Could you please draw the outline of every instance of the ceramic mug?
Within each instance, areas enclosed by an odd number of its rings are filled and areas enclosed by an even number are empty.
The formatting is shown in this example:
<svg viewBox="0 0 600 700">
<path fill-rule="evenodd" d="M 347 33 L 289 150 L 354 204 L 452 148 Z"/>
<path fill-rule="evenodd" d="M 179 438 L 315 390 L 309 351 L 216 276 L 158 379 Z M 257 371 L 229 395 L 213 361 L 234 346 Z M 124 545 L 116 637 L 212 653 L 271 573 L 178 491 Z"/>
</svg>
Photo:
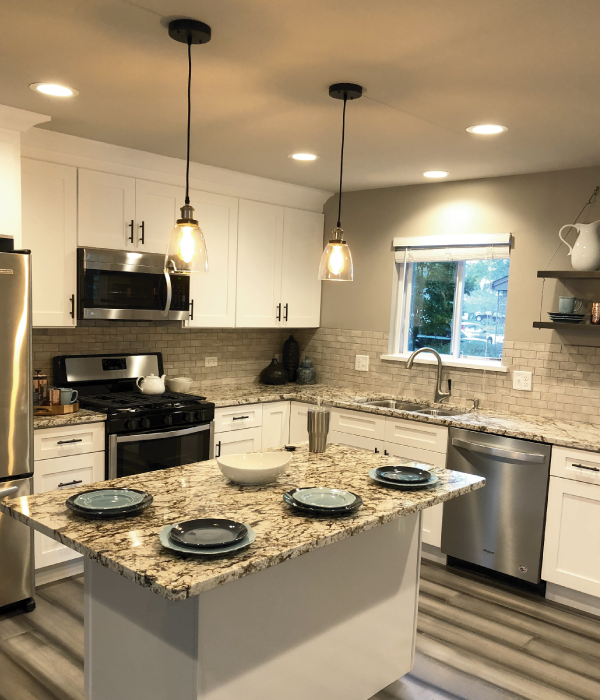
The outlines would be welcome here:
<svg viewBox="0 0 600 700">
<path fill-rule="evenodd" d="M 579 300 L 574 297 L 559 296 L 559 312 L 562 313 L 570 314 L 574 313 L 580 309 L 584 301 Z"/>
<path fill-rule="evenodd" d="M 78 399 L 78 391 L 68 388 L 60 388 L 60 405 L 69 405 L 75 403 Z"/>
</svg>

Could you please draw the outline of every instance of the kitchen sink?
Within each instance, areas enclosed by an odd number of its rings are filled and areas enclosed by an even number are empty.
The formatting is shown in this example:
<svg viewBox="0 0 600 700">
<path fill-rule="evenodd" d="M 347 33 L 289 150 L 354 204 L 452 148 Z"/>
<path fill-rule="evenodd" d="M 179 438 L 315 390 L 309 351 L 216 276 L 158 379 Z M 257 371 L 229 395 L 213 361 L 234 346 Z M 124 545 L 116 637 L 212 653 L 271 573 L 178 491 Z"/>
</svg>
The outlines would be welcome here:
<svg viewBox="0 0 600 700">
<path fill-rule="evenodd" d="M 396 410 L 400 410 L 416 412 L 421 409 L 427 409 L 429 405 L 415 402 L 407 402 L 392 400 L 367 400 L 362 404 L 373 406 L 388 408 Z"/>
<path fill-rule="evenodd" d="M 413 411 L 420 415 L 426 415 L 434 417 L 453 417 L 463 415 L 467 412 L 456 409 L 444 409 L 428 408 L 426 409 Z"/>
</svg>

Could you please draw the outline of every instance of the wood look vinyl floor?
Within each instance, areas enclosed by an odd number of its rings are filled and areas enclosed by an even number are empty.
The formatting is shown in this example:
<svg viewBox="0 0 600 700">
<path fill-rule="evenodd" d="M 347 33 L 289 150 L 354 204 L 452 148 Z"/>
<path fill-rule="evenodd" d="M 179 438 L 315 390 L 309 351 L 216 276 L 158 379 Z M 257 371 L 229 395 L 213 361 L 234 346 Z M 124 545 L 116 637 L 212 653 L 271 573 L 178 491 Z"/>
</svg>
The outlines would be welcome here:
<svg viewBox="0 0 600 700">
<path fill-rule="evenodd" d="M 374 696 L 374 700 L 600 700 L 600 619 L 471 575 L 424 562 L 421 571 L 417 647 L 414 670 Z M 31 614 L 16 613 L 0 616 L 0 700 L 85 700 L 83 682 L 83 583 L 81 577 L 43 586 L 36 593 L 37 609 Z"/>
</svg>

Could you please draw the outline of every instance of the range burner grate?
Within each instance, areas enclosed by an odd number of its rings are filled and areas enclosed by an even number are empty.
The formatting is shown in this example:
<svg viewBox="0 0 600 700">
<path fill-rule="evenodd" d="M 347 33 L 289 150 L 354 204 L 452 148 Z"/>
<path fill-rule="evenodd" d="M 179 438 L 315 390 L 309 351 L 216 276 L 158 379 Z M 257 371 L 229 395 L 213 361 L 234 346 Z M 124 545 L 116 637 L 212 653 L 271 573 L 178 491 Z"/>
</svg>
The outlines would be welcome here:
<svg viewBox="0 0 600 700">
<path fill-rule="evenodd" d="M 169 406 L 178 407 L 200 403 L 206 398 L 187 394 L 168 392 L 161 395 L 146 395 L 135 392 L 117 392 L 113 394 L 104 394 L 81 397 L 82 403 L 88 406 L 92 406 L 106 408 L 113 408 L 136 407 L 148 409 L 157 408 L 168 408 Z"/>
</svg>

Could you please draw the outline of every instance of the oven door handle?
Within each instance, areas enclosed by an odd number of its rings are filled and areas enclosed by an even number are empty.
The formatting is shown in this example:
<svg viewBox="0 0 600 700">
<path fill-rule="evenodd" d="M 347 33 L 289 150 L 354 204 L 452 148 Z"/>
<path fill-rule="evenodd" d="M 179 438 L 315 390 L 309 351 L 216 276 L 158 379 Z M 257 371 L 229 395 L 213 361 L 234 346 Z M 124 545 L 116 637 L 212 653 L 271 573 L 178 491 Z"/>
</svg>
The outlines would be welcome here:
<svg viewBox="0 0 600 700">
<path fill-rule="evenodd" d="M 140 442 L 177 437 L 193 434 L 199 432 L 210 430 L 211 423 L 207 423 L 198 426 L 172 431 L 168 431 L 155 433 L 126 435 L 124 436 L 116 436 L 117 443 L 134 442 Z"/>
</svg>

